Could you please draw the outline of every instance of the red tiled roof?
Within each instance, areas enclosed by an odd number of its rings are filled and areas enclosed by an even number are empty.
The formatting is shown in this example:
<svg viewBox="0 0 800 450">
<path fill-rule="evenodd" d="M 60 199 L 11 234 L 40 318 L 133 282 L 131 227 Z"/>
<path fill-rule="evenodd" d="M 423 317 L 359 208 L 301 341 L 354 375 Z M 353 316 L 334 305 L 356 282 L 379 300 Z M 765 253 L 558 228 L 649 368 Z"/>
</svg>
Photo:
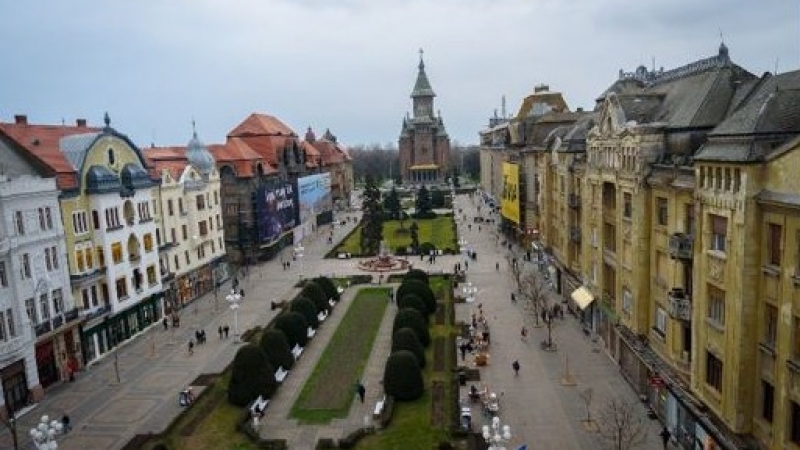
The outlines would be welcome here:
<svg viewBox="0 0 800 450">
<path fill-rule="evenodd" d="M 216 161 L 217 167 L 228 165 L 232 166 L 235 170 L 238 177 L 253 177 L 255 166 L 259 163 L 263 163 L 264 173 L 269 174 L 278 172 L 268 164 L 265 164 L 264 159 L 241 139 L 237 138 L 229 138 L 225 144 L 215 144 L 207 145 L 207 148 L 214 157 Z"/>
<path fill-rule="evenodd" d="M 19 146 L 24 149 L 33 157 L 48 167 L 55 175 L 58 188 L 63 190 L 68 189 L 74 189 L 78 187 L 78 180 L 76 171 L 61 151 L 59 144 L 60 139 L 69 135 L 82 134 L 101 131 L 100 128 L 66 125 L 31 125 L 25 119 L 25 123 L 0 123 L 0 131 Z"/>
<path fill-rule="evenodd" d="M 186 147 L 175 146 L 173 147 L 152 147 L 144 149 L 144 155 L 150 166 L 154 168 L 160 177 L 161 173 L 166 169 L 173 179 L 178 180 L 189 163 L 186 157 Z"/>
<path fill-rule="evenodd" d="M 229 133 L 227 137 L 262 136 L 297 136 L 295 132 L 285 124 L 273 116 L 263 114 L 253 113 Z"/>
<path fill-rule="evenodd" d="M 310 168 L 314 168 L 319 166 L 318 161 L 321 156 L 319 151 L 310 143 L 306 141 L 301 141 L 299 144 L 301 148 L 305 155 L 306 166 Z"/>
<path fill-rule="evenodd" d="M 350 160 L 349 155 L 346 154 L 337 143 L 325 139 L 316 140 L 313 145 L 316 147 L 322 157 L 324 165 L 338 164 Z"/>
</svg>

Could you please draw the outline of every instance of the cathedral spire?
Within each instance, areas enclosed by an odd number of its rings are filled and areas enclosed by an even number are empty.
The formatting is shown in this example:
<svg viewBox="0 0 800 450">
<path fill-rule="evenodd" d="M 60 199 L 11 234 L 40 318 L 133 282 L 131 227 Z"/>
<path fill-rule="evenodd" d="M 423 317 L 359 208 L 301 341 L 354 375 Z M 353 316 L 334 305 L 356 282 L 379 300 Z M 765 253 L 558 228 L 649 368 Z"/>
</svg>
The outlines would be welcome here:
<svg viewBox="0 0 800 450">
<path fill-rule="evenodd" d="M 415 85 L 411 95 L 412 98 L 417 97 L 433 97 L 436 95 L 433 91 L 425 71 L 425 66 L 423 56 L 424 51 L 421 49 L 419 50 L 420 58 L 418 68 L 419 70 Z"/>
</svg>

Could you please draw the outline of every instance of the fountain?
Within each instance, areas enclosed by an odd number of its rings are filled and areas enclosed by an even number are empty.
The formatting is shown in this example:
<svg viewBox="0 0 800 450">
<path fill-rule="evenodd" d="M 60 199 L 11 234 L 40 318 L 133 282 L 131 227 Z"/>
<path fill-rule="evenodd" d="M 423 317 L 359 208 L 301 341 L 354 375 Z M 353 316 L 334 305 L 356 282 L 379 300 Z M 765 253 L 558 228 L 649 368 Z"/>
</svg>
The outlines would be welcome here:
<svg viewBox="0 0 800 450">
<path fill-rule="evenodd" d="M 409 265 L 408 260 L 396 258 L 388 253 L 388 249 L 386 245 L 385 241 L 380 241 L 379 253 L 377 257 L 367 259 L 358 263 L 359 268 L 362 270 L 372 272 L 401 271 L 407 269 Z"/>
</svg>

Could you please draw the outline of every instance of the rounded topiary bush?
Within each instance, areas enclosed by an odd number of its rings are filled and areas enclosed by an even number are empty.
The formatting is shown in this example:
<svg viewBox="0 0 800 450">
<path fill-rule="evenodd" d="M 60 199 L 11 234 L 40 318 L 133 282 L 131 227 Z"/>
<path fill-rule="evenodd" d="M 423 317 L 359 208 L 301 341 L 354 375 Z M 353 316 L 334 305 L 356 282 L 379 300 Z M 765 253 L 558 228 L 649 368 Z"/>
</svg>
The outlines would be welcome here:
<svg viewBox="0 0 800 450">
<path fill-rule="evenodd" d="M 406 294 L 405 296 L 398 298 L 397 304 L 400 309 L 408 308 L 412 308 L 420 312 L 427 324 L 428 307 L 423 299 L 417 295 L 413 294 Z"/>
<path fill-rule="evenodd" d="M 383 381 L 386 394 L 392 396 L 399 401 L 412 401 L 418 399 L 424 392 L 424 383 L 422 373 L 417 360 L 413 353 L 407 350 L 398 350 L 390 355 L 386 362 Z"/>
<path fill-rule="evenodd" d="M 303 315 L 308 325 L 316 329 L 318 325 L 317 308 L 313 301 L 306 297 L 301 296 L 296 298 L 291 302 L 290 311 L 297 312 Z"/>
<path fill-rule="evenodd" d="M 318 312 L 330 310 L 330 306 L 326 294 L 320 286 L 315 281 L 310 281 L 305 285 L 300 294 L 300 296 L 306 297 L 312 300 L 317 309 Z"/>
<path fill-rule="evenodd" d="M 332 299 L 336 301 L 340 300 L 340 295 L 337 288 L 335 284 L 331 279 L 327 277 L 322 276 L 313 279 L 312 281 L 320 287 L 323 291 L 328 299 Z"/>
<path fill-rule="evenodd" d="M 283 312 L 275 320 L 275 328 L 280 330 L 286 335 L 290 348 L 293 348 L 296 344 L 303 348 L 308 340 L 307 333 L 307 323 L 302 315 L 296 312 Z"/>
<path fill-rule="evenodd" d="M 419 296 L 425 303 L 425 305 L 429 314 L 435 312 L 437 307 L 435 295 L 430 287 L 425 283 L 415 279 L 403 281 L 397 292 L 397 299 L 401 298 L 408 294 L 413 294 Z"/>
<path fill-rule="evenodd" d="M 421 344 L 425 347 L 429 345 L 431 341 L 427 323 L 419 311 L 413 308 L 403 308 L 396 314 L 393 324 L 393 333 L 402 328 L 409 328 L 413 330 L 417 336 Z"/>
<path fill-rule="evenodd" d="M 246 344 L 237 351 L 232 364 L 232 369 L 228 389 L 228 399 L 231 404 L 240 407 L 245 407 L 260 395 L 268 399 L 273 394 L 277 386 L 274 374 L 275 370 L 270 364 L 264 351 L 258 346 L 254 344 Z"/>
<path fill-rule="evenodd" d="M 424 282 L 425 284 L 429 284 L 429 278 L 428 274 L 424 271 L 420 269 L 410 269 L 403 277 L 403 281 L 414 279 Z"/>
<path fill-rule="evenodd" d="M 291 348 L 288 340 L 284 332 L 276 328 L 272 328 L 264 331 L 261 337 L 259 344 L 262 349 L 265 353 L 270 364 L 275 368 L 282 367 L 287 370 L 291 369 L 295 361 L 294 357 L 291 352 Z"/>
<path fill-rule="evenodd" d="M 430 255 L 431 251 L 435 251 L 436 249 L 435 245 L 429 242 L 425 242 L 420 244 L 419 248 L 419 252 L 424 255 Z"/>
<path fill-rule="evenodd" d="M 392 344 L 391 351 L 407 350 L 413 353 L 416 358 L 420 368 L 424 368 L 426 364 L 425 351 L 416 333 L 412 328 L 404 327 L 395 331 L 392 338 Z"/>
</svg>

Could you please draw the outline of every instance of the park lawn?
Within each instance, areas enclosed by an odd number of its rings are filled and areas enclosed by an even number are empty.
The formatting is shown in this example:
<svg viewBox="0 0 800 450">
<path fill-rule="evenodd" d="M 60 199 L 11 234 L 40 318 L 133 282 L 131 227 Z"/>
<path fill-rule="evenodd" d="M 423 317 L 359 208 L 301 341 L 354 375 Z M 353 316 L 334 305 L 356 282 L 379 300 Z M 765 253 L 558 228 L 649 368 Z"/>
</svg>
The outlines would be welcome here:
<svg viewBox="0 0 800 450">
<path fill-rule="evenodd" d="M 420 243 L 430 242 L 438 249 L 444 250 L 457 251 L 457 239 L 454 228 L 453 216 L 439 216 L 433 219 L 407 219 L 402 222 L 407 231 L 413 221 L 419 226 L 418 233 Z M 383 222 L 383 237 L 390 251 L 394 252 L 399 248 L 408 248 L 411 244 L 410 232 L 396 233 L 400 226 L 400 221 L 391 220 Z M 345 240 L 341 242 L 334 253 L 350 253 L 354 255 L 361 255 L 360 242 L 361 226 L 358 226 Z"/>
<path fill-rule="evenodd" d="M 372 350 L 373 343 L 388 304 L 388 292 L 386 288 L 364 288 L 359 291 L 302 389 L 289 415 L 303 423 L 326 423 L 333 419 L 347 416 L 355 394 L 354 385 L 361 377 L 366 363 Z"/>
</svg>

